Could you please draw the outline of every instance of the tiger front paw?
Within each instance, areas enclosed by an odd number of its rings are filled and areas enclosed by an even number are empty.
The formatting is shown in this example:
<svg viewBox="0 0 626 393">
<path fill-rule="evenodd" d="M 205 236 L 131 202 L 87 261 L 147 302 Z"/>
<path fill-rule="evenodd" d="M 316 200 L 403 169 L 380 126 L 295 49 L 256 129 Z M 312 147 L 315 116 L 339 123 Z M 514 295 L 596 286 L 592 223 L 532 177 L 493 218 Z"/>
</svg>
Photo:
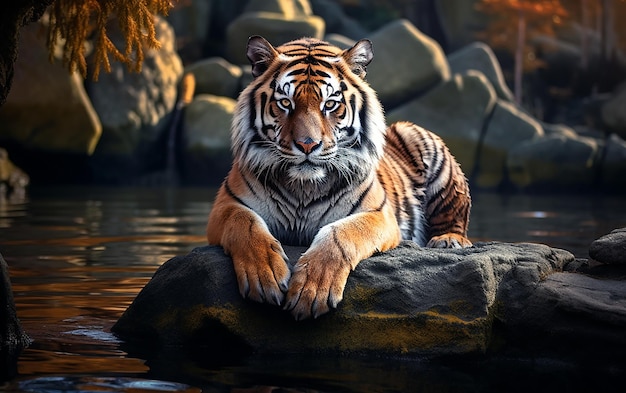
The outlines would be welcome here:
<svg viewBox="0 0 626 393">
<path fill-rule="evenodd" d="M 290 311 L 296 320 L 315 318 L 328 312 L 331 307 L 335 308 L 342 299 L 344 289 L 350 270 L 349 266 L 345 266 L 335 261 L 327 261 L 322 258 L 310 258 L 305 255 L 299 259 L 294 267 L 287 294 L 284 309 Z"/>
<path fill-rule="evenodd" d="M 471 247 L 472 245 L 471 241 L 464 236 L 454 233 L 448 233 L 432 237 L 426 246 L 433 248 L 456 248 Z"/>
<path fill-rule="evenodd" d="M 276 305 L 282 305 L 287 291 L 291 274 L 287 262 L 288 258 L 279 242 L 274 238 L 261 241 L 253 241 L 249 244 L 241 245 L 236 252 L 231 252 L 231 254 L 240 292 L 243 297 L 258 302 Z"/>
</svg>

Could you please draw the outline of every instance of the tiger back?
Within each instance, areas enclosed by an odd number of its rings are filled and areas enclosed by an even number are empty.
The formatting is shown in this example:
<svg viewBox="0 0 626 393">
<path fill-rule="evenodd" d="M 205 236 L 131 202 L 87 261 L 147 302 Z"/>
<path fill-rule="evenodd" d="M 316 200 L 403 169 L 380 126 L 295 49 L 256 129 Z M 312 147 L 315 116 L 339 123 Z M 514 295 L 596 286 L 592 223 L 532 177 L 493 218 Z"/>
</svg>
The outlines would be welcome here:
<svg viewBox="0 0 626 393">
<path fill-rule="evenodd" d="M 403 122 L 386 127 L 383 110 L 376 94 L 365 80 L 366 68 L 373 56 L 371 43 L 363 39 L 346 51 L 316 39 L 300 39 L 275 48 L 261 36 L 250 37 L 247 53 L 255 79 L 239 96 L 231 128 L 232 135 L 233 165 L 217 194 L 207 225 L 208 244 L 220 245 L 232 259 L 241 295 L 256 301 L 281 305 L 298 319 L 320 316 L 340 303 L 349 273 L 362 259 L 397 246 L 402 238 L 432 247 L 462 247 L 471 245 L 467 233 L 471 201 L 467 182 L 460 168 L 440 138 L 414 124 Z M 307 246 L 307 250 L 292 266 L 288 262 L 281 244 Z"/>
</svg>

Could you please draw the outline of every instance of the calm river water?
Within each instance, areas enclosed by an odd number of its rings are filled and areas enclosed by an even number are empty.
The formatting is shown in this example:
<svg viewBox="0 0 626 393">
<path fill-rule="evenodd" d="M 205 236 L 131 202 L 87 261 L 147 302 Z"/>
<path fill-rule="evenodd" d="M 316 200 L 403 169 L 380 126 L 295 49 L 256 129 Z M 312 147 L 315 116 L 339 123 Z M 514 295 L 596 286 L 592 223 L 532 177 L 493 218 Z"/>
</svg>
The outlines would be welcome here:
<svg viewBox="0 0 626 393">
<path fill-rule="evenodd" d="M 137 355 L 110 333 L 109 329 L 160 265 L 173 256 L 187 253 L 195 247 L 203 245 L 206 220 L 215 189 L 101 188 L 67 187 L 30 189 L 26 201 L 0 204 L 0 252 L 8 263 L 19 318 L 34 342 L 19 358 L 18 377 L 0 387 L 0 391 L 61 392 L 113 391 L 298 392 L 458 392 L 542 391 L 607 390 L 617 380 L 623 386 L 624 377 L 611 370 L 595 370 L 592 365 L 577 364 L 553 359 L 519 359 L 434 361 L 411 359 L 380 359 L 345 357 L 324 358 L 301 356 L 297 357 L 230 359 L 227 354 L 215 353 Z M 475 241 L 538 242 L 569 250 L 579 257 L 587 257 L 588 243 L 615 228 L 626 226 L 626 208 L 623 197 L 581 196 L 533 196 L 481 194 L 474 196 L 470 236 Z"/>
</svg>

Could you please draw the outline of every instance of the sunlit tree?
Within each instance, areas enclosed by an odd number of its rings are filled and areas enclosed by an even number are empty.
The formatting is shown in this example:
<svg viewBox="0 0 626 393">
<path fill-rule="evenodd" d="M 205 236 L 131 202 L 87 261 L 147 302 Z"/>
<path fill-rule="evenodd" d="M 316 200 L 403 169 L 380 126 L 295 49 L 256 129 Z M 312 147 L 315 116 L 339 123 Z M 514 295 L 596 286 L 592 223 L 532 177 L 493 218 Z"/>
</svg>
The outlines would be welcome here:
<svg viewBox="0 0 626 393">
<path fill-rule="evenodd" d="M 514 94 L 517 102 L 521 104 L 522 96 L 522 78 L 524 70 L 534 69 L 542 63 L 536 56 L 533 49 L 528 43 L 534 35 L 554 35 L 554 26 L 562 23 L 563 19 L 568 13 L 559 0 L 482 0 L 477 4 L 478 10 L 493 16 L 493 21 L 489 25 L 482 38 L 495 48 L 502 48 L 514 53 Z"/>
</svg>

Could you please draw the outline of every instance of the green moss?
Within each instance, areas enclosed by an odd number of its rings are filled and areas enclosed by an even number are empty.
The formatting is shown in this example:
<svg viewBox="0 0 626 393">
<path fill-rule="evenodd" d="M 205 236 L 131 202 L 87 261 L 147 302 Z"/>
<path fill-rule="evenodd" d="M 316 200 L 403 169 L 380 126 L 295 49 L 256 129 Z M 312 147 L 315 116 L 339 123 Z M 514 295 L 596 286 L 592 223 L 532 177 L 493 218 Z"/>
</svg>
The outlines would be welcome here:
<svg viewBox="0 0 626 393">
<path fill-rule="evenodd" d="M 415 354 L 419 355 L 480 352 L 486 350 L 490 330 L 487 318 L 464 319 L 455 314 L 431 310 L 411 315 L 392 314 L 370 311 L 364 313 L 348 312 L 332 313 L 313 320 L 297 322 L 287 313 L 277 308 L 253 305 L 243 307 L 197 305 L 185 310 L 170 310 L 160 315 L 157 322 L 159 329 L 174 331 L 188 339 L 192 337 L 206 337 L 228 331 L 228 338 L 239 337 L 259 352 L 371 352 L 391 354 Z M 448 306 L 450 310 L 464 310 L 468 307 L 463 301 Z M 361 288 L 362 301 L 369 299 L 368 290 Z M 210 331 L 203 331 L 217 326 L 225 327 Z"/>
</svg>

